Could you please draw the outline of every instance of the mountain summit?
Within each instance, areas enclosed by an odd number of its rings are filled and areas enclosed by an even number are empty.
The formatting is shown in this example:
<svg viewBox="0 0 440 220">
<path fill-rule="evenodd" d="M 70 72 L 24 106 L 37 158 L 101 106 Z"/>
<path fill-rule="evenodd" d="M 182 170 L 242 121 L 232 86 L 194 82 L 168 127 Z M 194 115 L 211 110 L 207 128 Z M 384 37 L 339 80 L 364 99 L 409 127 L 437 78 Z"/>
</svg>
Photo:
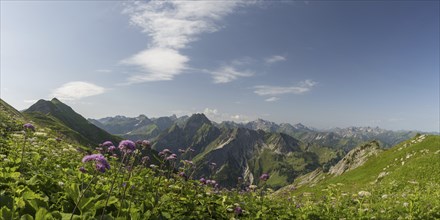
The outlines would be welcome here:
<svg viewBox="0 0 440 220">
<path fill-rule="evenodd" d="M 91 145 L 95 145 L 101 143 L 106 140 L 117 142 L 121 139 L 112 135 L 92 124 L 79 114 L 75 112 L 72 108 L 55 98 L 50 101 L 41 99 L 33 105 L 26 109 L 23 113 L 36 121 L 46 125 L 59 132 L 73 139 L 75 139 L 84 144 Z"/>
</svg>

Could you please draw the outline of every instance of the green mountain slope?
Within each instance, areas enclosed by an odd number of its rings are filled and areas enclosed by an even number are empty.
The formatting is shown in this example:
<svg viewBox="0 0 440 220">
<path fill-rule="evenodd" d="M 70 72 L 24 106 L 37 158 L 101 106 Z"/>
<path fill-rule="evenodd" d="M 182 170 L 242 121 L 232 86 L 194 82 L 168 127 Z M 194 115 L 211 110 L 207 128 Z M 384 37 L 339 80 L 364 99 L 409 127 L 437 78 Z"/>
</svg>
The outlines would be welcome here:
<svg viewBox="0 0 440 220">
<path fill-rule="evenodd" d="M 72 140 L 76 140 L 82 144 L 92 146 L 100 143 L 104 140 L 109 140 L 115 142 L 115 143 L 123 139 L 110 134 L 92 124 L 83 117 L 77 113 L 70 107 L 55 98 L 50 101 L 40 100 L 22 113 L 30 119 L 36 122 L 52 129 Z"/>
<path fill-rule="evenodd" d="M 326 173 L 321 170 L 316 170 L 295 180 L 293 184 L 279 190 L 275 195 L 297 198 L 306 195 L 311 199 L 331 196 L 329 198 L 346 202 L 353 201 L 367 218 L 392 219 L 397 218 L 398 214 L 387 215 L 394 210 L 401 210 L 401 212 L 411 212 L 405 216 L 410 219 L 416 216 L 431 216 L 427 219 L 440 218 L 440 136 L 428 135 L 418 135 L 414 138 L 401 143 L 387 150 L 383 151 L 377 148 L 377 141 L 356 148 L 337 164 L 335 170 Z M 342 166 L 346 166 L 346 170 L 342 172 L 337 172 Z M 364 159 L 359 166 L 360 158 Z"/>
</svg>

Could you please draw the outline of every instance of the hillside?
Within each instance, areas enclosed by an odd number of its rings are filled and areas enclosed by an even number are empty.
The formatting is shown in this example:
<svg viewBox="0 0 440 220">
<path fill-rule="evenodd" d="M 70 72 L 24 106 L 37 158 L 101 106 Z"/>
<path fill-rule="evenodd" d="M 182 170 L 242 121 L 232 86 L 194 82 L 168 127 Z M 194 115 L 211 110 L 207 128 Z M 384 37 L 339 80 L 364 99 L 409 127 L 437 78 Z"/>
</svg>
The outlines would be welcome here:
<svg viewBox="0 0 440 220">
<path fill-rule="evenodd" d="M 122 140 L 121 138 L 110 134 L 87 121 L 84 117 L 77 113 L 70 107 L 55 98 L 50 101 L 40 100 L 22 112 L 26 117 L 53 130 L 58 132 L 59 136 L 68 138 L 72 141 L 78 141 L 82 144 L 90 146 L 99 144 L 104 140 L 109 140 L 115 142 Z"/>
<path fill-rule="evenodd" d="M 294 183 L 279 190 L 275 195 L 290 197 L 297 197 L 303 195 L 307 195 L 312 198 L 316 198 L 324 196 L 329 196 L 324 202 L 335 199 L 351 199 L 357 203 L 366 218 L 376 217 L 381 218 L 397 218 L 397 215 L 388 215 L 395 210 L 411 212 L 404 218 L 410 218 L 420 214 L 422 205 L 428 207 L 427 219 L 440 218 L 440 183 L 440 136 L 426 135 L 419 135 L 412 139 L 401 143 L 387 150 L 383 151 L 377 148 L 377 143 L 373 142 L 354 149 L 345 156 L 338 164 L 331 168 L 329 172 L 324 172 L 319 169 L 296 179 Z M 338 205 L 343 205 L 343 202 L 338 202 Z"/>
</svg>

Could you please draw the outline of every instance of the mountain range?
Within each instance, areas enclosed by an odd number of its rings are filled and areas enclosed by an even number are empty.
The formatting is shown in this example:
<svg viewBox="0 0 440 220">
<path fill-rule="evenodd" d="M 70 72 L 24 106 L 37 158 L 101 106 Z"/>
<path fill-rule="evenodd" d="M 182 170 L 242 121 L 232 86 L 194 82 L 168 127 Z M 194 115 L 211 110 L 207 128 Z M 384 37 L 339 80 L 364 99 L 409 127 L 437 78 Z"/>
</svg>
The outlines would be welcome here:
<svg viewBox="0 0 440 220">
<path fill-rule="evenodd" d="M 358 127 L 336 128 L 325 130 L 320 130 L 308 127 L 300 123 L 296 124 L 283 123 L 279 124 L 262 119 L 258 119 L 245 123 L 238 123 L 231 121 L 226 121 L 219 123 L 211 122 L 212 125 L 220 129 L 225 129 L 244 128 L 252 130 L 260 130 L 273 133 L 283 133 L 291 136 L 304 142 L 336 149 L 342 149 L 347 152 L 358 145 L 371 140 L 376 140 L 380 142 L 383 147 L 387 148 L 415 136 L 419 132 L 415 131 L 394 131 L 382 129 L 378 127 Z M 190 116 L 177 117 L 174 115 L 167 117 L 153 118 L 149 119 L 146 115 L 141 115 L 137 117 L 129 117 L 121 116 L 109 117 L 98 119 L 87 119 L 92 123 L 108 132 L 125 138 L 140 139 L 155 139 L 163 132 L 169 129 L 175 124 L 182 128 Z"/>
<path fill-rule="evenodd" d="M 198 113 L 191 116 L 176 117 L 175 115 L 169 117 L 149 118 L 144 115 L 132 118 L 123 116 L 110 117 L 99 119 L 89 119 L 90 122 L 107 131 L 125 138 L 150 139 L 153 144 L 153 148 L 159 151 L 169 149 L 178 154 L 180 159 L 191 159 L 195 162 L 197 169 L 195 173 L 196 177 L 213 177 L 221 182 L 225 186 L 236 186 L 238 176 L 251 183 L 258 183 L 258 176 L 269 171 L 273 177 L 266 183 L 271 187 L 278 188 L 291 182 L 297 177 L 321 167 L 326 172 L 341 159 L 344 155 L 355 147 L 373 140 L 384 149 L 417 135 L 416 131 L 392 131 L 374 127 L 361 127 L 337 128 L 325 131 L 310 128 L 300 123 L 292 125 L 287 123 L 279 124 L 261 119 L 245 123 L 238 123 L 230 121 L 218 123 L 211 121 L 203 114 Z M 182 154 L 178 151 L 186 151 L 189 147 L 194 151 L 190 154 Z M 214 171 L 211 165 L 212 163 L 217 164 Z"/>
<path fill-rule="evenodd" d="M 169 117 L 149 118 L 144 115 L 132 118 L 123 116 L 109 117 L 95 120 L 91 118 L 87 120 L 65 104 L 55 98 L 50 101 L 40 100 L 21 113 L 26 117 L 66 138 L 88 146 L 92 149 L 106 140 L 110 140 L 116 143 L 124 138 L 133 140 L 142 139 L 150 139 L 152 143 L 152 149 L 159 151 L 168 149 L 177 154 L 179 160 L 192 160 L 195 165 L 194 177 L 214 178 L 223 186 L 232 187 L 237 186 L 239 177 L 249 184 L 258 184 L 260 175 L 264 173 L 271 173 L 271 178 L 267 181 L 267 185 L 273 188 L 279 188 L 293 182 L 297 177 L 318 169 L 328 170 L 343 158 L 346 153 L 358 145 L 375 139 L 380 147 L 387 147 L 397 142 L 411 138 L 416 132 L 397 132 L 385 130 L 379 128 L 359 127 L 353 127 L 328 131 L 319 131 L 300 124 L 291 125 L 286 123 L 278 124 L 260 119 L 246 123 L 225 122 L 217 123 L 210 121 L 205 115 L 200 113 L 189 116 L 178 117 L 174 115 Z"/>
</svg>

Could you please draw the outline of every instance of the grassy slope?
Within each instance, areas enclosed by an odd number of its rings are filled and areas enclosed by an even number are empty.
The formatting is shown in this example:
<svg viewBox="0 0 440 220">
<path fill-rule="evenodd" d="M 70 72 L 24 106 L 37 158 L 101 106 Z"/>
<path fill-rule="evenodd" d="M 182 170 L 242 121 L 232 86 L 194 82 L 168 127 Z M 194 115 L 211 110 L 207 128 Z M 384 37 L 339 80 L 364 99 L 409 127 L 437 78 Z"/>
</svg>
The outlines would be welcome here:
<svg viewBox="0 0 440 220">
<path fill-rule="evenodd" d="M 311 188 L 311 186 L 304 186 L 297 189 L 294 194 L 305 192 L 319 192 L 330 185 L 339 183 L 345 185 L 344 190 L 351 192 L 356 192 L 366 188 L 375 187 L 381 187 L 397 181 L 402 185 L 406 185 L 406 183 L 415 181 L 421 183 L 440 182 L 440 136 L 428 136 L 424 139 L 415 138 L 404 142 L 371 158 L 362 166 L 335 177 L 327 175 L 325 179 Z M 386 173 L 388 174 L 376 182 L 380 173 Z"/>
</svg>

